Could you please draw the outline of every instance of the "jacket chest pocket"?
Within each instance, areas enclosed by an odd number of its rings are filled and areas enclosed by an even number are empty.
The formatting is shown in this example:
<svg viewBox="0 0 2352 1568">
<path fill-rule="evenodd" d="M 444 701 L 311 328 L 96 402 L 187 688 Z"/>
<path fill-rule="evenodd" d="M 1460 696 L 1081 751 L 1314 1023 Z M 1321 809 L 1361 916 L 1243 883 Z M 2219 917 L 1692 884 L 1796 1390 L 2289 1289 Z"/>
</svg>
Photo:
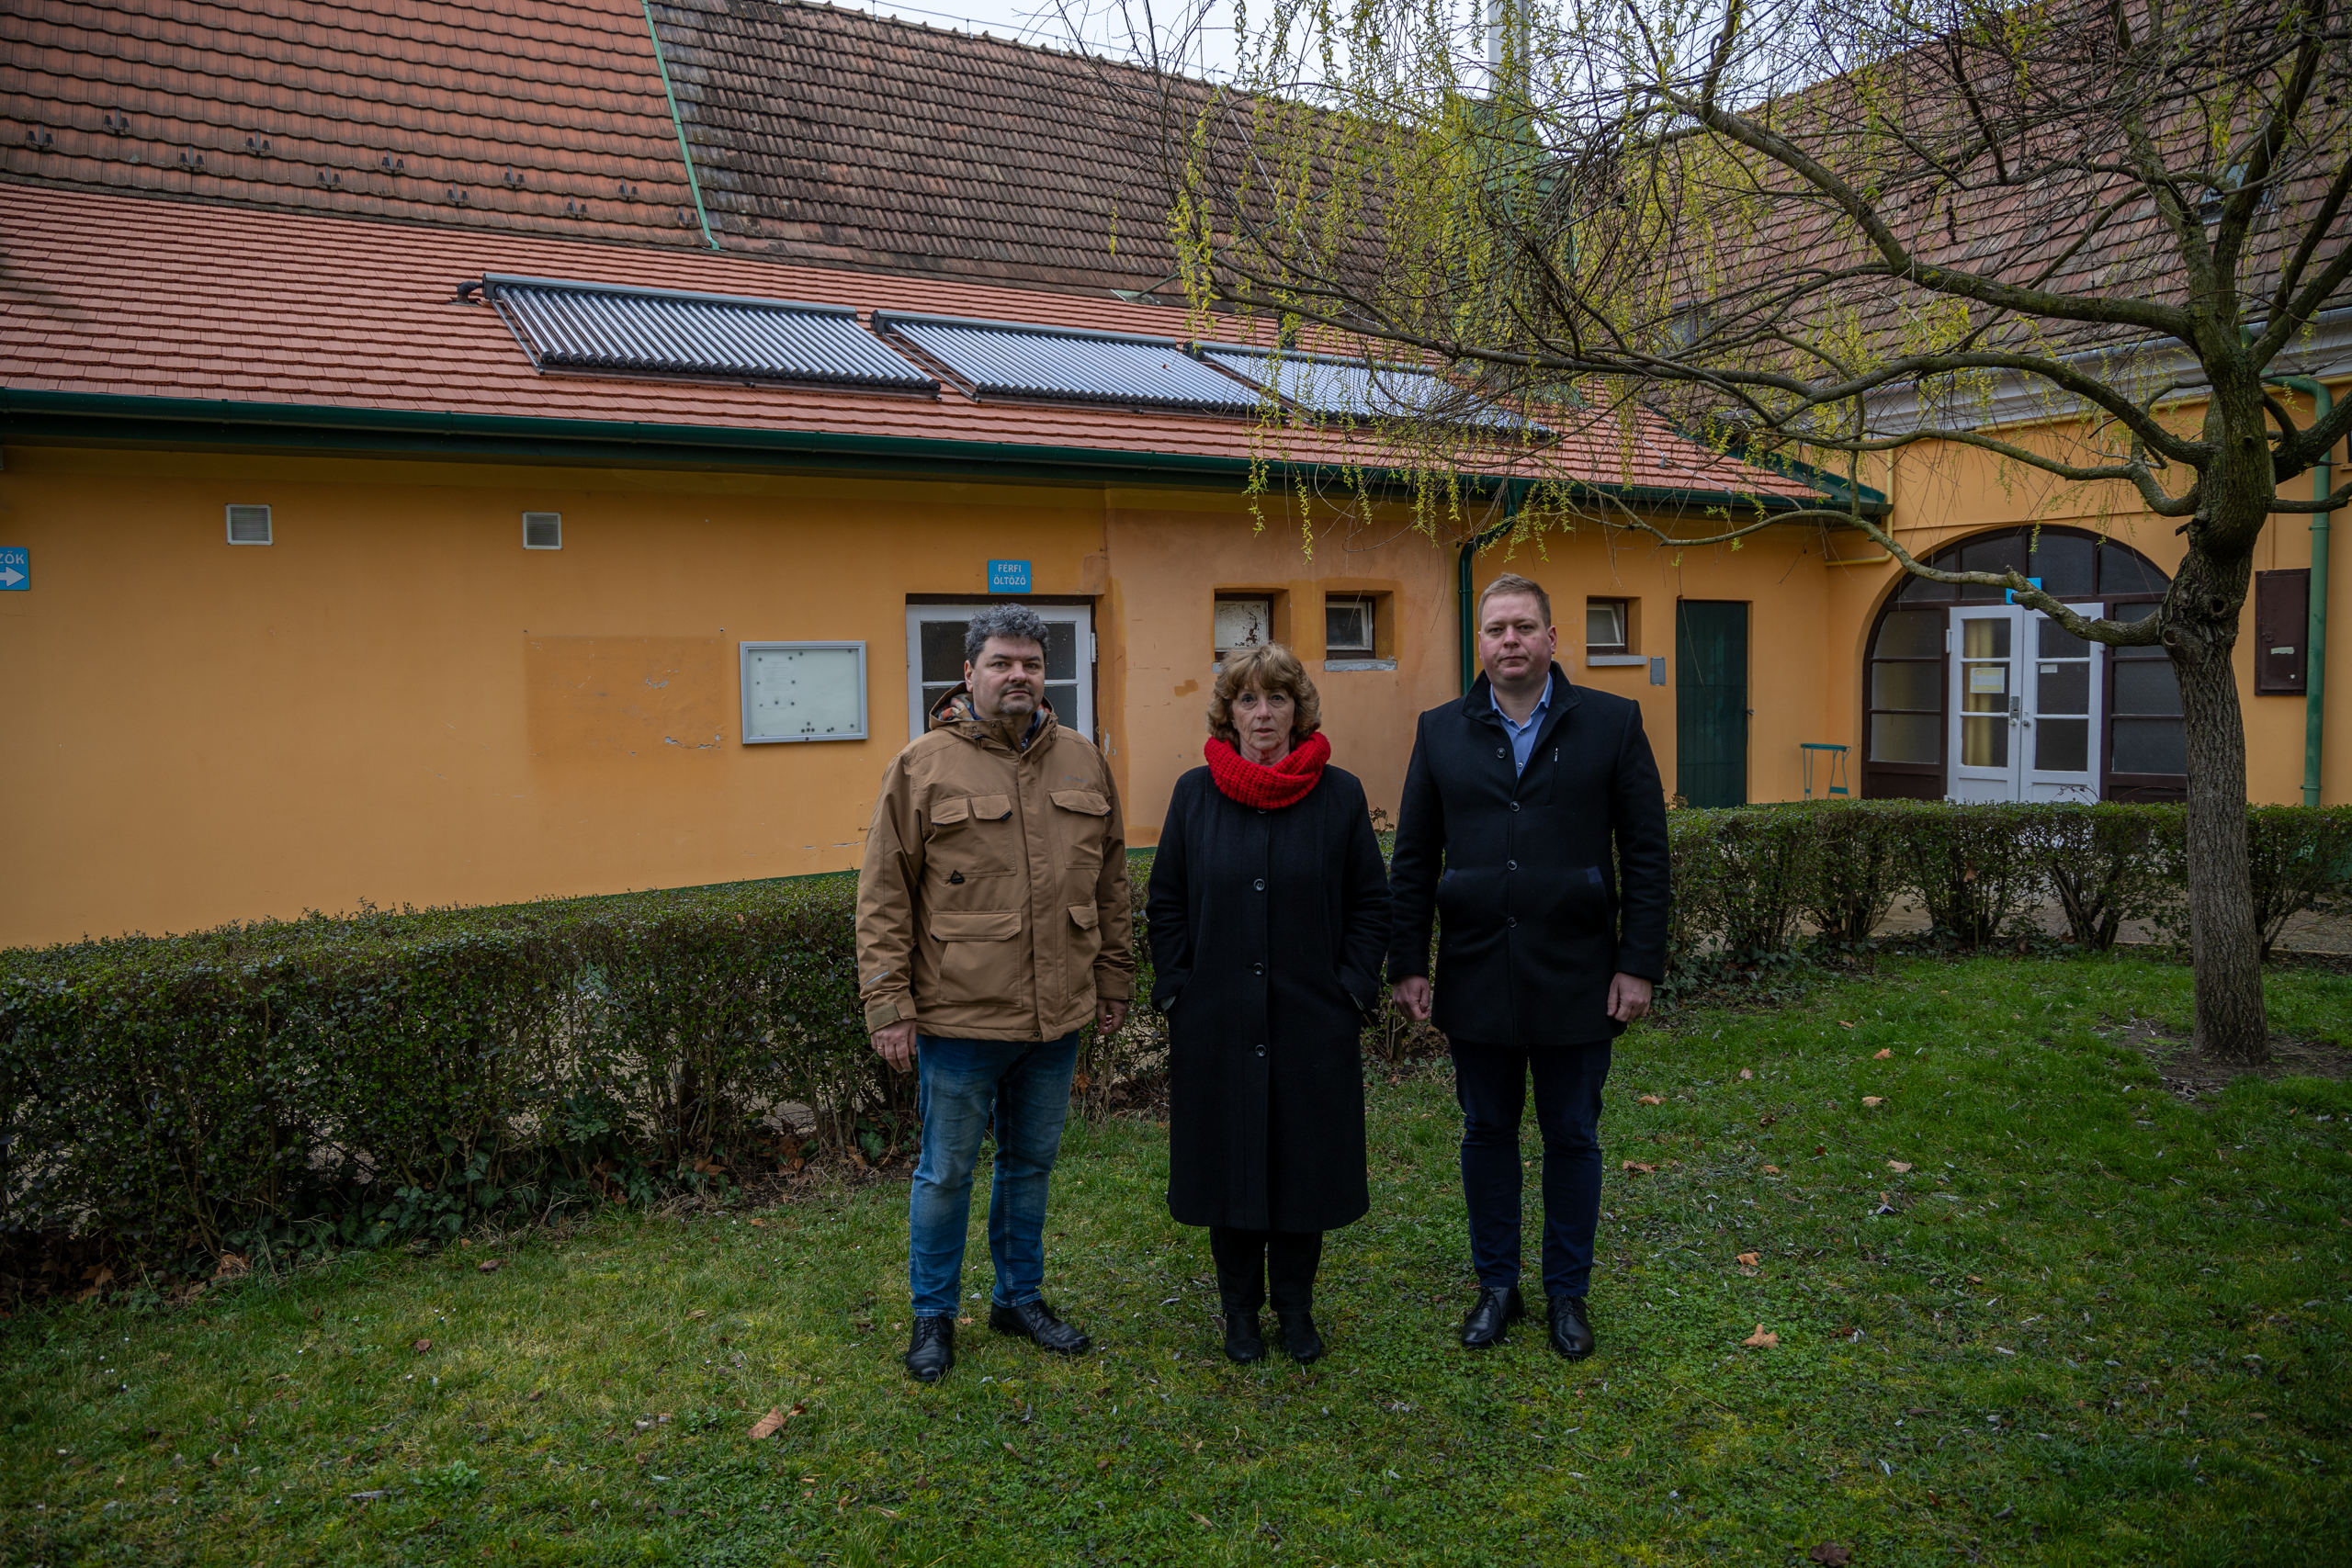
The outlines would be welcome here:
<svg viewBox="0 0 2352 1568">
<path fill-rule="evenodd" d="M 1012 797 L 1006 795 L 987 795 L 933 801 L 925 849 L 926 872 L 933 881 L 1008 874 L 1013 870 L 1016 846 Z"/>
<path fill-rule="evenodd" d="M 1074 788 L 1050 791 L 1056 833 L 1060 841 L 1064 865 L 1070 870 L 1093 872 L 1102 862 L 1111 807 L 1109 800 L 1098 791 Z"/>
<path fill-rule="evenodd" d="M 1018 910 L 935 912 L 927 917 L 927 930 L 937 946 L 938 1001 L 948 1004 L 1008 1002 L 1014 999 L 1023 973 L 1017 942 L 1023 925 Z"/>
</svg>

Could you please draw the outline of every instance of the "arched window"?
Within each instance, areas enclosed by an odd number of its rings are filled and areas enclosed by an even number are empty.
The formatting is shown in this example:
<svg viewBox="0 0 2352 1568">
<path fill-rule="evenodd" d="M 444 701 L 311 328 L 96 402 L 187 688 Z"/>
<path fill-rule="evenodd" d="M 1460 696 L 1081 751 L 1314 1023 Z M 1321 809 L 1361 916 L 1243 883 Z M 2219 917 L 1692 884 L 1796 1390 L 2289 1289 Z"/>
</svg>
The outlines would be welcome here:
<svg viewBox="0 0 2352 1568">
<path fill-rule="evenodd" d="M 1871 797 L 2082 798 L 2162 800 L 2184 798 L 2186 761 L 2179 693 L 2171 665 L 2160 648 L 2110 649 L 2085 644 L 2042 616 L 2005 609 L 2005 591 L 1908 578 L 1884 604 L 1872 629 L 1865 669 L 1861 794 Z M 2166 575 L 2130 547 L 2075 527 L 2014 527 L 1963 539 L 1936 551 L 1927 564 L 1951 570 L 2019 571 L 2062 600 L 2128 621 L 2150 615 L 2169 585 Z"/>
</svg>

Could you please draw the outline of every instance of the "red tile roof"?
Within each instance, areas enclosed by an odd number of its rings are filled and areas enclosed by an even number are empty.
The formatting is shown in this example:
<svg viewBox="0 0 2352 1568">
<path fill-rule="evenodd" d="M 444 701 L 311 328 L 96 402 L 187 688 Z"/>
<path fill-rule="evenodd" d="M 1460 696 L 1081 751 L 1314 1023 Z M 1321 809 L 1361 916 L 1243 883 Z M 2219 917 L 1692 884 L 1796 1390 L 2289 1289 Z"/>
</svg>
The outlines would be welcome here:
<svg viewBox="0 0 2352 1568">
<path fill-rule="evenodd" d="M 457 285 L 492 272 L 745 295 L 1133 332 L 1166 332 L 1171 312 L 1110 299 L 775 264 L 750 258 L 250 209 L 0 182 L 0 230 L 10 235 L 7 273 L 0 277 L 0 381 L 8 390 L 225 400 L 250 415 L 276 408 L 325 408 L 630 423 L 689 433 L 707 430 L 922 439 L 981 446 L 1248 459 L 1260 455 L 1369 459 L 1333 436 L 1270 437 L 1253 420 L 970 400 L 951 391 L 935 400 L 825 391 L 539 375 L 493 310 L 457 300 Z M 1558 448 L 1570 469 L 1600 482 L 1794 496 L 1805 487 L 1713 454 L 1646 420 L 1628 438 L 1612 415 L 1597 415 L 1589 431 L 1567 432 Z"/>
<path fill-rule="evenodd" d="M 640 0 L 17 0 L 0 13 L 0 176 L 241 204 L 688 248 L 707 245 Z M 789 0 L 657 0 L 654 13 L 714 234 L 722 247 L 796 261 L 1072 288 L 1148 290 L 1174 270 L 1165 227 L 1159 96 L 1148 73 L 1073 55 Z M 1205 90 L 1177 81 L 1178 97 Z"/>
<path fill-rule="evenodd" d="M 639 0 L 16 0 L 0 14 L 0 170 L 8 177 L 291 209 L 666 244 L 703 243 Z"/>
</svg>

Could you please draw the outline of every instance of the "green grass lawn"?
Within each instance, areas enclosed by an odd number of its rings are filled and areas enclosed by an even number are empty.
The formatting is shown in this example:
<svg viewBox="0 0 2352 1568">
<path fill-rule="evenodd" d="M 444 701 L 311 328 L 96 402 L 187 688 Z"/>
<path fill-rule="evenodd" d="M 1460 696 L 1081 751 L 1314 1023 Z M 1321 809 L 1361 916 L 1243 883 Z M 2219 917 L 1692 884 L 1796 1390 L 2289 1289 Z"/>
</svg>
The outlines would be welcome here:
<svg viewBox="0 0 2352 1568">
<path fill-rule="evenodd" d="M 1831 1540 L 1861 1563 L 2321 1563 L 2352 1561 L 2347 1332 L 2352 1326 L 2352 1084 L 2251 1079 L 2193 1105 L 2170 1098 L 2125 1026 L 2136 1018 L 2186 1032 L 2190 977 L 2182 967 L 2120 960 L 1897 962 L 1776 1011 L 1687 1011 L 1622 1043 L 1612 1081 L 1595 1358 L 1563 1363 L 1531 1322 L 1498 1351 L 1465 1353 L 1452 1337 L 1471 1287 L 1444 1067 L 1372 1089 L 1374 1213 L 1329 1245 L 1319 1309 L 1331 1355 L 1313 1370 L 1220 1359 L 1204 1237 L 1165 1218 L 1163 1131 L 1133 1121 L 1070 1132 L 1056 1184 L 1048 1294 L 1098 1345 L 1069 1362 L 968 1327 L 948 1381 L 921 1389 L 903 1379 L 905 1187 L 805 1184 L 786 1204 L 684 1220 L 613 1213 L 569 1232 L 424 1256 L 359 1256 L 157 1315 L 76 1307 L 5 1324 L 0 1552 L 7 1562 L 1007 1563 L 1797 1563 Z M 2352 1046 L 2352 978 L 2290 970 L 2271 976 L 2274 1028 Z M 764 1442 L 746 1429 L 773 1406 L 800 1412 Z M 978 1213 L 967 1290 L 989 1284 Z"/>
</svg>

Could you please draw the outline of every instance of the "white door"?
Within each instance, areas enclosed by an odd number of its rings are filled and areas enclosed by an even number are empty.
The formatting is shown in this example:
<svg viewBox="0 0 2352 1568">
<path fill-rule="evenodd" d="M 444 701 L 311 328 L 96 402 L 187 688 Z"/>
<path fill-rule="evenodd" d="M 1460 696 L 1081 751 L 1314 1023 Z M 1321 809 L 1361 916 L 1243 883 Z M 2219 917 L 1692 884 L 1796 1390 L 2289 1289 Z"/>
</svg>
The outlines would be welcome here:
<svg viewBox="0 0 2352 1568">
<path fill-rule="evenodd" d="M 925 730 L 930 709 L 963 681 L 965 627 L 982 604 L 909 605 L 907 613 L 910 739 L 918 738 Z M 1096 740 L 1093 705 L 1095 644 L 1089 605 L 1031 605 L 1047 626 L 1046 695 L 1059 722 L 1091 741 Z"/>
<path fill-rule="evenodd" d="M 1951 613 L 1951 797 L 1958 800 L 2096 800 L 2098 792 L 2101 649 L 2074 637 L 2041 613 L 2006 604 L 1956 607 Z M 2098 605 L 2069 605 L 2079 613 L 2097 615 Z"/>
</svg>

